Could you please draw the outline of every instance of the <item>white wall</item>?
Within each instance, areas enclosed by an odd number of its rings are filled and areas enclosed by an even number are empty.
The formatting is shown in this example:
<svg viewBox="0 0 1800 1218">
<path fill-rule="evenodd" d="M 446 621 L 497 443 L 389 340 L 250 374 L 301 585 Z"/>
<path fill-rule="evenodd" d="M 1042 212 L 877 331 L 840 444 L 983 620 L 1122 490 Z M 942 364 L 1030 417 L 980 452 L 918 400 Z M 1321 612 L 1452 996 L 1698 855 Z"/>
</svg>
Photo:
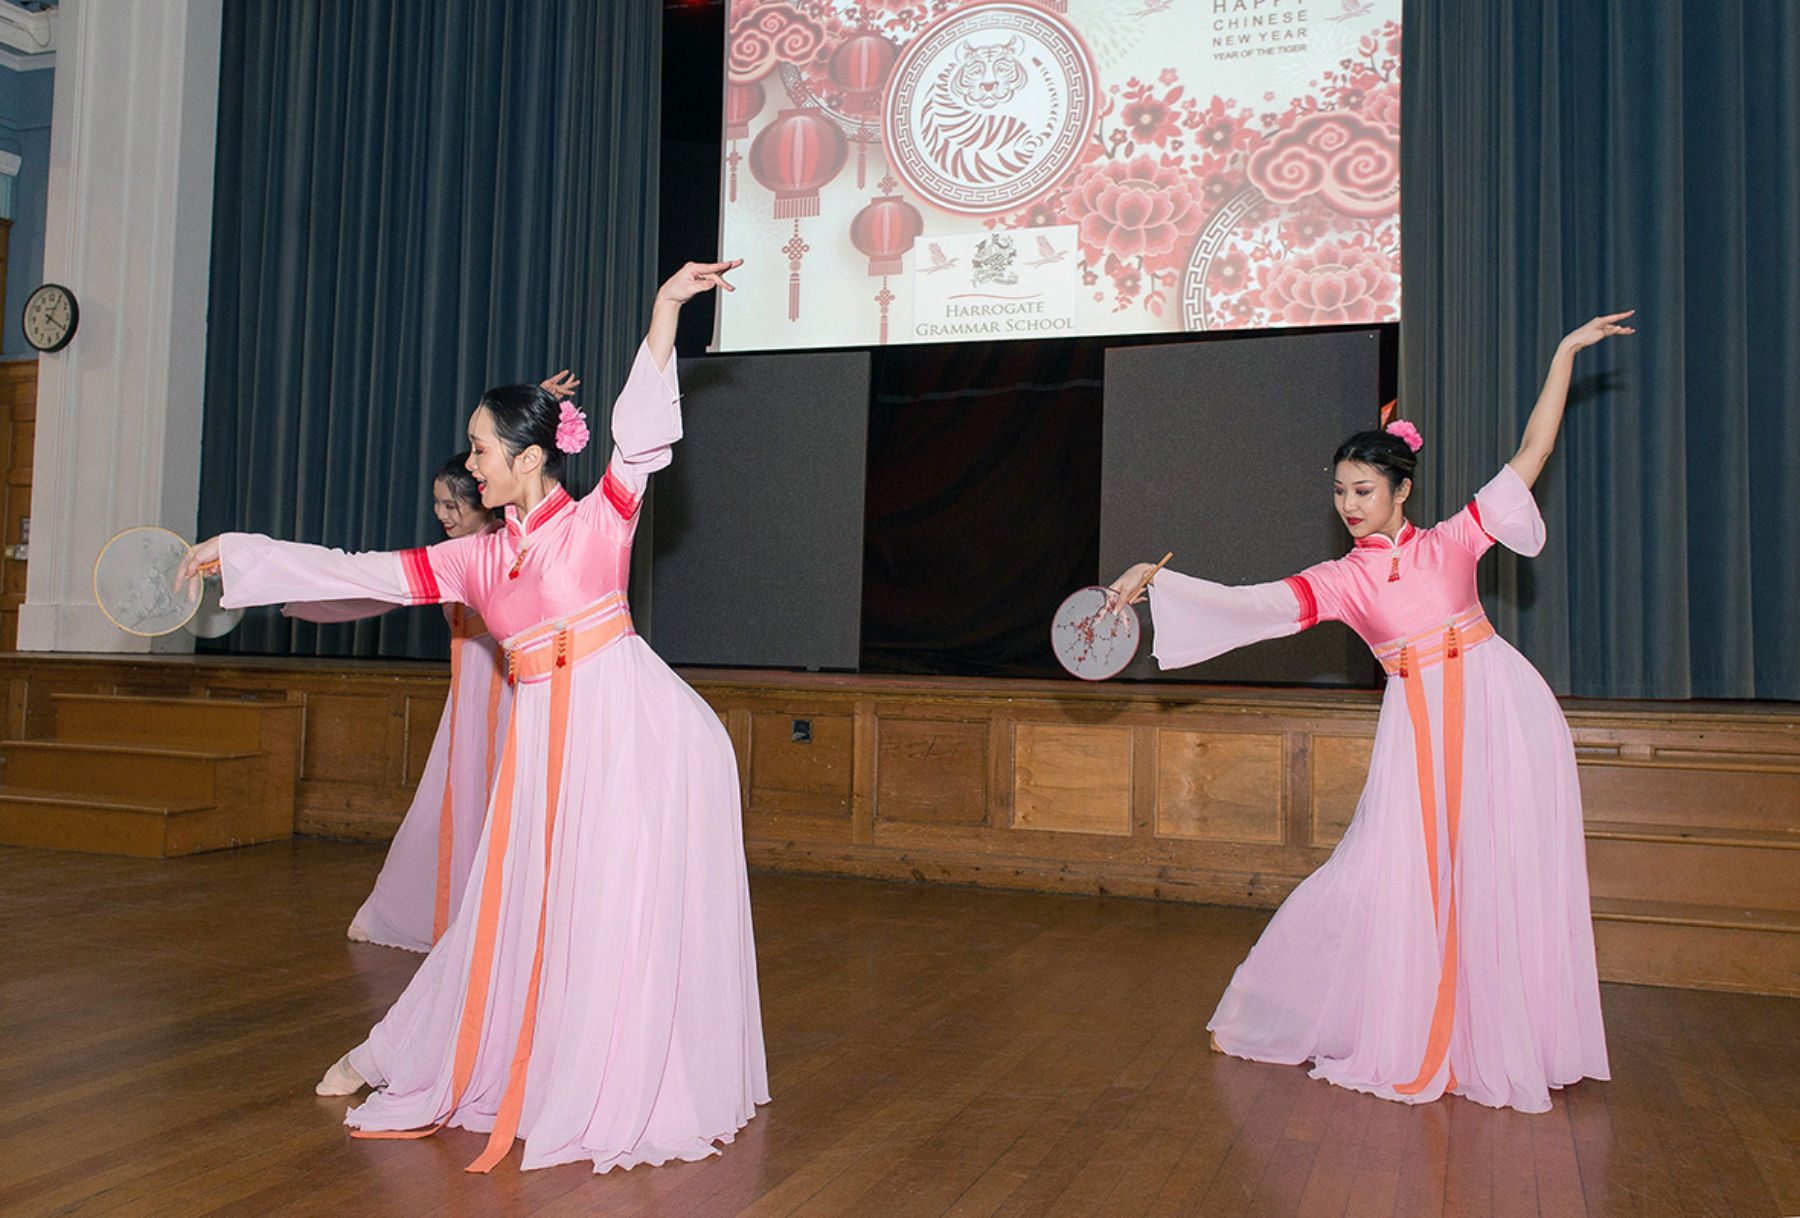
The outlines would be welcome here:
<svg viewBox="0 0 1800 1218">
<path fill-rule="evenodd" d="M 20 649 L 101 652 L 192 649 L 185 631 L 154 641 L 130 636 L 110 625 L 92 601 L 94 556 L 115 532 L 134 525 L 159 524 L 191 538 L 197 516 L 222 0 L 157 0 L 153 3 L 65 0 L 60 7 L 43 278 L 73 288 L 80 306 L 80 328 L 69 347 L 41 358 L 27 599 L 20 616 Z"/>
</svg>

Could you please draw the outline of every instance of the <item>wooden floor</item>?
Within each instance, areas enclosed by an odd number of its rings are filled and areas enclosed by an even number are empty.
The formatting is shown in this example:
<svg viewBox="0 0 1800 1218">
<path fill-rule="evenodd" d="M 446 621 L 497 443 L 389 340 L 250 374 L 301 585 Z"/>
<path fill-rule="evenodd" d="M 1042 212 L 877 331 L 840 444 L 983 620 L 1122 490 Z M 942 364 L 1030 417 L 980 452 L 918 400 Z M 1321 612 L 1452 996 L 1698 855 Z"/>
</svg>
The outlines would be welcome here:
<svg viewBox="0 0 1800 1218">
<path fill-rule="evenodd" d="M 1800 1001 L 1627 986 L 1602 987 L 1615 1079 L 1569 1088 L 1546 1116 L 1491 1111 L 1454 1098 L 1416 1109 L 1333 1088 L 1296 1069 L 1249 1064 L 1208 1053 L 1203 1022 L 1267 915 L 1230 909 L 772 875 L 752 878 L 774 1101 L 718 1159 L 597 1177 L 577 1165 L 521 1174 L 516 1152 L 487 1178 L 463 1173 L 483 1139 L 457 1130 L 417 1143 L 351 1141 L 340 1123 L 346 1101 L 314 1098 L 310 1084 L 379 1015 L 416 967 L 417 956 L 345 942 L 340 930 L 372 882 L 381 848 L 302 839 L 166 863 L 0 848 L 0 1210 L 8 1214 L 699 1215 L 1458 1215 L 1800 1215 Z"/>
</svg>

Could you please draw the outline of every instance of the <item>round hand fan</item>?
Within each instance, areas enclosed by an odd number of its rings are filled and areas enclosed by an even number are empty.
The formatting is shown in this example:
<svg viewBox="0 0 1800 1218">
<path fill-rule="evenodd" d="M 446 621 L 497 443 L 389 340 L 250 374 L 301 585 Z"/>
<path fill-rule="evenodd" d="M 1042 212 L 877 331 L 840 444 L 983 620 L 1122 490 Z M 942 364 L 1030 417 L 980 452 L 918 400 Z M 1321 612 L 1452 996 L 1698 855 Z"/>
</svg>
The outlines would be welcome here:
<svg viewBox="0 0 1800 1218">
<path fill-rule="evenodd" d="M 1063 601 L 1053 620 L 1051 632 L 1052 647 L 1059 662 L 1072 674 L 1082 679 L 1095 681 L 1108 679 L 1124 669 L 1135 655 L 1140 637 L 1140 629 L 1135 609 L 1123 603 L 1116 613 L 1107 609 L 1109 589 L 1103 586 L 1090 586 L 1077 590 Z"/>
<path fill-rule="evenodd" d="M 135 635 L 150 637 L 169 634 L 187 624 L 202 604 L 204 580 L 181 578 L 180 570 L 193 552 L 189 544 L 172 531 L 154 526 L 141 526 L 124 530 L 109 540 L 95 560 L 93 580 L 95 600 L 108 619 L 121 629 Z"/>
</svg>

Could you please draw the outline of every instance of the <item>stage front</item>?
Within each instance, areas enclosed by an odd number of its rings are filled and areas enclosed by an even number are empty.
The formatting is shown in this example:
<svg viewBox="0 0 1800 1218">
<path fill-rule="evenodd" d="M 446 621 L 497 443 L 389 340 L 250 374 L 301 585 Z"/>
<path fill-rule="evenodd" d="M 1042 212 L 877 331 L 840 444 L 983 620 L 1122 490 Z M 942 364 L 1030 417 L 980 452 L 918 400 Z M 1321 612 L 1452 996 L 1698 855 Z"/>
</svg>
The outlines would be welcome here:
<svg viewBox="0 0 1800 1218">
<path fill-rule="evenodd" d="M 1326 858 L 1350 821 L 1367 771 L 1379 700 L 1377 692 L 857 676 L 696 668 L 682 674 L 717 711 L 738 752 L 750 865 L 766 870 L 1271 908 Z M 1784 704 L 1625 703 L 1565 701 L 1579 756 L 1600 974 L 1605 980 L 1800 995 L 1800 707 Z M 1 656 L 8 742 L 53 740 L 76 708 L 92 719 L 95 694 L 111 698 L 111 715 L 165 718 L 179 709 L 167 699 L 243 702 L 299 716 L 294 782 L 266 782 L 235 798 L 282 799 L 291 787 L 293 807 L 262 810 L 295 834 L 380 841 L 390 838 L 412 795 L 448 691 L 442 665 L 277 659 L 84 656 L 14 653 Z M 106 850 L 104 833 L 90 845 L 28 834 L 4 841 Z"/>
</svg>

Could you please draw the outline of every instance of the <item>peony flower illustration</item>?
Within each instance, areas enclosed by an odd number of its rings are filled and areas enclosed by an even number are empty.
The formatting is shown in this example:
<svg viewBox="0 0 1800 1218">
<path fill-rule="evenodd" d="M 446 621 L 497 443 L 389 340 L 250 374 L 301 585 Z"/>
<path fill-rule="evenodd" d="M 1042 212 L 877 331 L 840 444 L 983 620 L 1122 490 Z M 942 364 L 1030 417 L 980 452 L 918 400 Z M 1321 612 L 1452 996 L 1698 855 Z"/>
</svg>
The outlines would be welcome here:
<svg viewBox="0 0 1800 1218">
<path fill-rule="evenodd" d="M 1397 269 L 1391 256 L 1358 238 L 1325 240 L 1258 274 L 1262 304 L 1274 324 L 1299 325 L 1353 324 L 1392 320 L 1398 287 Z"/>
<path fill-rule="evenodd" d="M 1243 251 L 1234 249 L 1212 260 L 1207 270 L 1207 285 L 1210 291 L 1228 295 L 1240 292 L 1249 281 L 1249 263 Z"/>
<path fill-rule="evenodd" d="M 1116 160 L 1090 165 L 1081 171 L 1064 200 L 1064 213 L 1079 226 L 1080 240 L 1092 261 L 1108 253 L 1121 259 L 1160 258 L 1170 254 L 1200 227 L 1202 207 L 1190 181 L 1175 168 L 1160 164 L 1146 154 L 1123 161 Z"/>
<path fill-rule="evenodd" d="M 1126 103 L 1121 111 L 1120 116 L 1133 140 L 1139 144 L 1162 143 L 1181 132 L 1175 112 L 1164 102 L 1151 98 Z"/>
<path fill-rule="evenodd" d="M 1315 207 L 1304 206 L 1288 214 L 1280 225 L 1279 232 L 1281 240 L 1292 249 L 1303 249 L 1309 247 L 1322 238 L 1330 231 L 1329 218 L 1324 211 Z"/>
<path fill-rule="evenodd" d="M 1222 156 L 1246 151 L 1255 145 L 1258 134 L 1251 121 L 1251 112 L 1247 109 L 1233 109 L 1234 104 L 1215 96 L 1209 106 L 1195 115 L 1191 123 L 1195 128 L 1195 141 L 1204 151 L 1215 156 Z"/>
<path fill-rule="evenodd" d="M 1400 129 L 1400 90 L 1398 84 L 1385 84 L 1365 92 L 1360 112 L 1364 117 L 1381 124 L 1397 134 Z"/>
</svg>

